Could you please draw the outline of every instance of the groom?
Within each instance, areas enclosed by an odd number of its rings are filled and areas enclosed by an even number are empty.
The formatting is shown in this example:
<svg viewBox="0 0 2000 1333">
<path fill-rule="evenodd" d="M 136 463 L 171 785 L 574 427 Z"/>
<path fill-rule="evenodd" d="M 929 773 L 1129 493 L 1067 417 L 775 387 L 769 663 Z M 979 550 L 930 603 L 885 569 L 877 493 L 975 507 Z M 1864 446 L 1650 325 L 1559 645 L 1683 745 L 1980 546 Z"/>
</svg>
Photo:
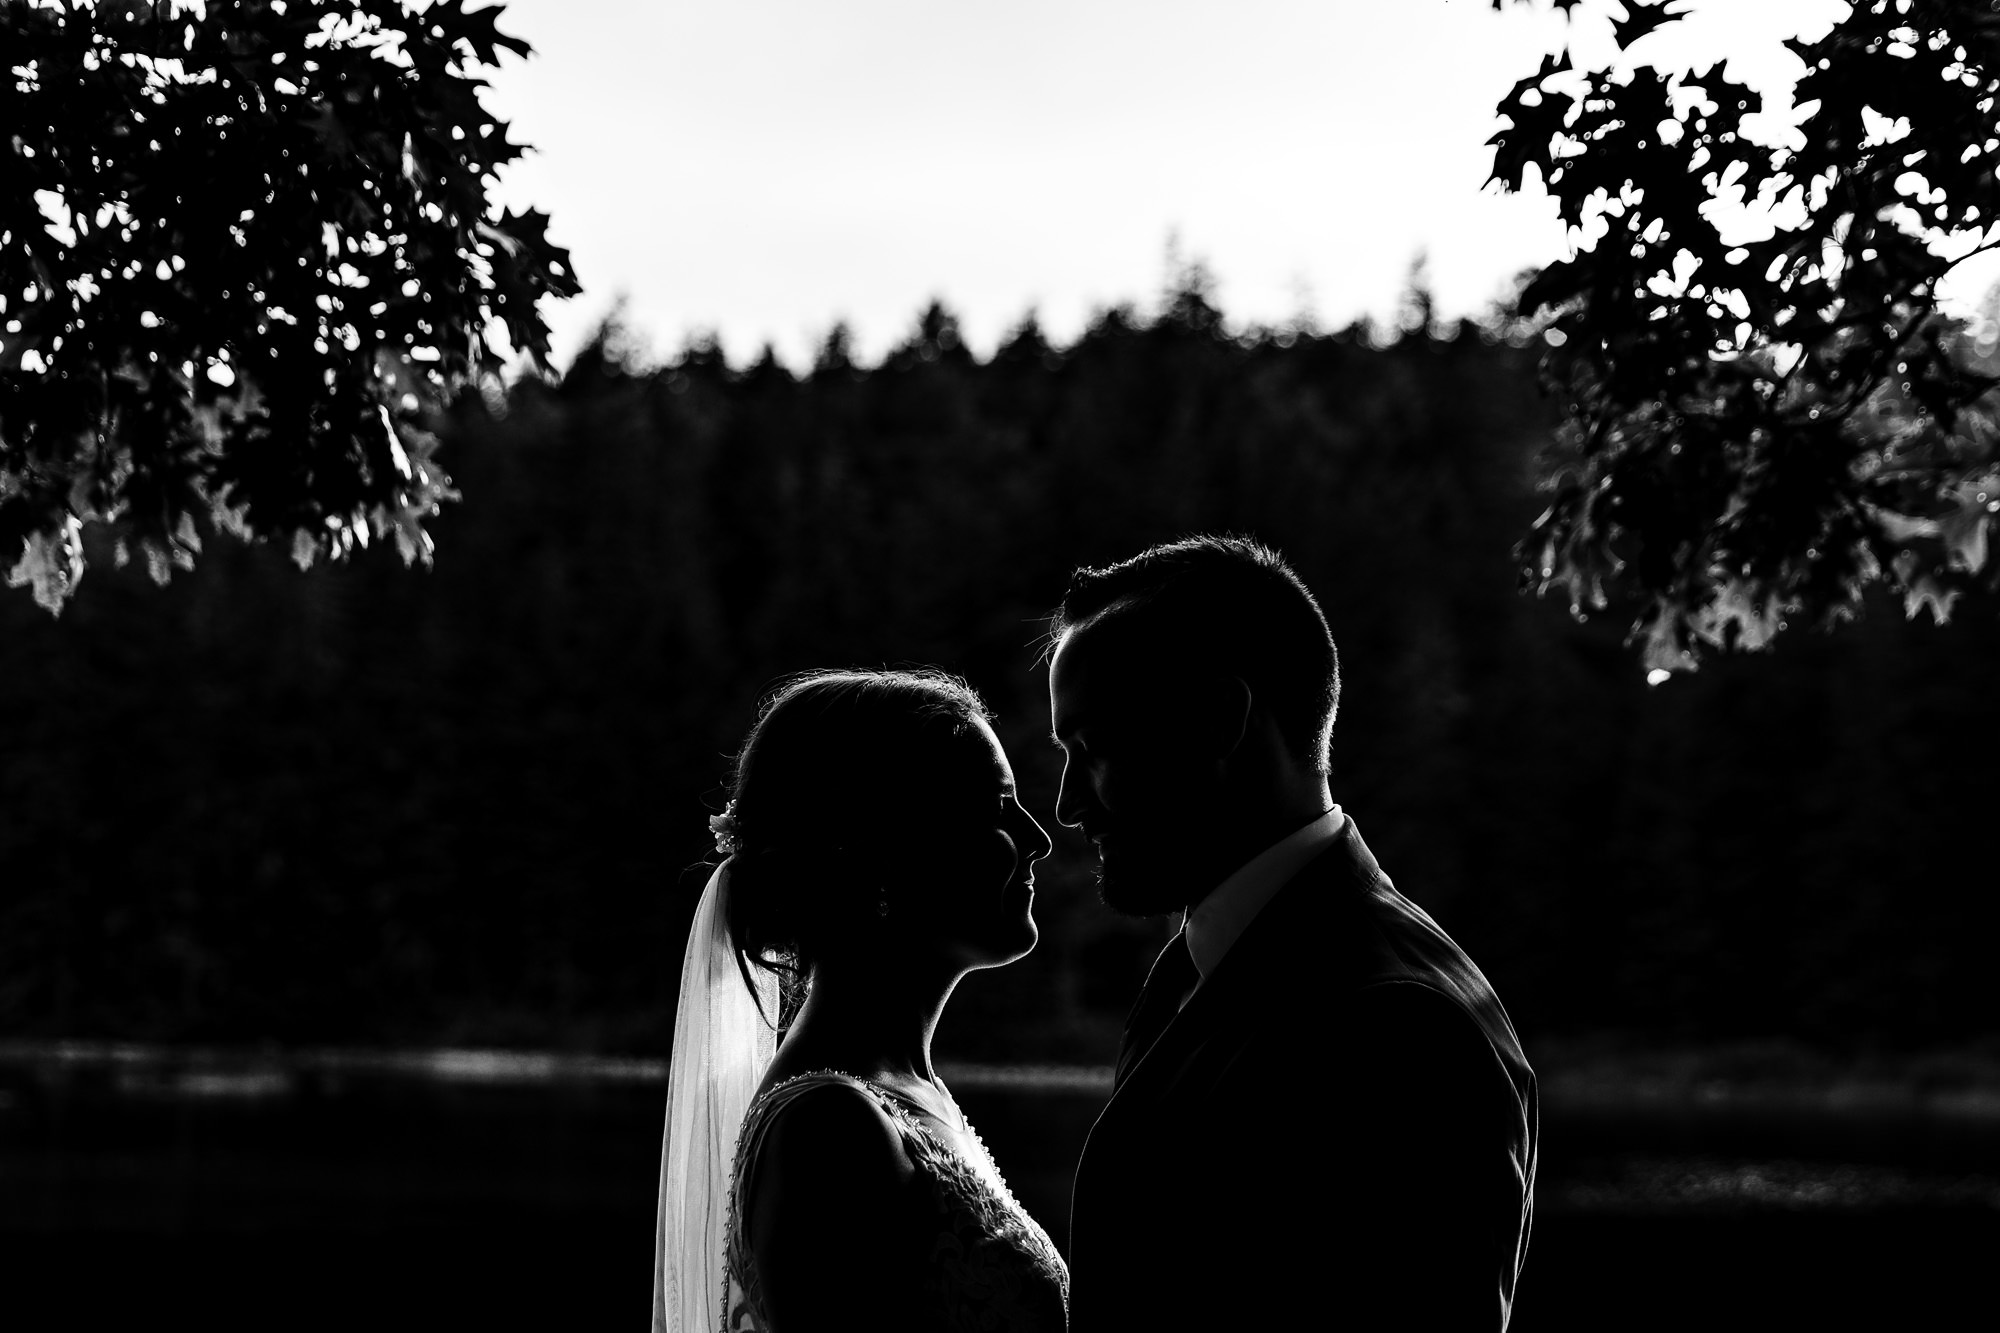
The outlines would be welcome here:
<svg viewBox="0 0 2000 1333">
<path fill-rule="evenodd" d="M 1429 916 L 1394 889 L 1329 791 L 1326 774 L 1339 682 L 1335 648 L 1316 600 L 1278 554 L 1246 538 L 1204 536 L 1155 547 L 1110 568 L 1077 570 L 1053 622 L 1050 679 L 1054 736 L 1066 756 L 1057 816 L 1089 837 L 1101 858 L 1101 896 L 1114 911 L 1141 916 L 1186 911 L 1184 927 L 1157 960 L 1126 1025 L 1112 1098 L 1093 1128 L 1076 1173 L 1071 1217 L 1072 1331 L 1256 1328 L 1499 1330 L 1506 1326 L 1529 1233 L 1537 1137 L 1536 1081 L 1487 979 Z"/>
</svg>

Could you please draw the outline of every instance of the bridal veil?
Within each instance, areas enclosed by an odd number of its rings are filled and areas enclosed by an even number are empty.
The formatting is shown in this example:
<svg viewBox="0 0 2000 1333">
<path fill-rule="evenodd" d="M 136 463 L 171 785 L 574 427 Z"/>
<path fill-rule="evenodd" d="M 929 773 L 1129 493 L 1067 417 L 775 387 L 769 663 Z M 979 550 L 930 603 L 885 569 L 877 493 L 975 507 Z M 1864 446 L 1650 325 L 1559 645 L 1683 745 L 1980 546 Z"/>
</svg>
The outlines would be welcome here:
<svg viewBox="0 0 2000 1333">
<path fill-rule="evenodd" d="M 684 956 L 670 1065 L 656 1232 L 652 1333 L 712 1333 L 723 1325 L 725 1302 L 724 1248 L 736 1138 L 756 1090 L 775 1053 L 779 996 L 775 978 L 753 966 L 748 984 L 729 933 L 726 906 L 732 859 L 726 857 L 710 876 L 697 907 Z"/>
</svg>

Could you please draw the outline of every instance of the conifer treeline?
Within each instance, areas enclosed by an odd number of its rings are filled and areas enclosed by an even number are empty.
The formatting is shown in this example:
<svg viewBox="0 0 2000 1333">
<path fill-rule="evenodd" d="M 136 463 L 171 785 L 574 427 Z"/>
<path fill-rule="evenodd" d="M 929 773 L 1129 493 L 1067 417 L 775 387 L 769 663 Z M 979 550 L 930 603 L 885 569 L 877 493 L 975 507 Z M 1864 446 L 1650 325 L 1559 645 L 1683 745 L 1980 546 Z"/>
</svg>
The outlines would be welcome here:
<svg viewBox="0 0 2000 1333">
<path fill-rule="evenodd" d="M 1532 353 L 1485 327 L 1232 335 L 1193 278 L 1153 316 L 1107 311 L 1072 346 L 1052 347 L 1029 322 L 982 362 L 939 307 L 878 367 L 858 367 L 835 336 L 805 376 L 765 359 L 741 368 L 699 343 L 657 369 L 623 364 L 603 337 L 554 385 L 528 381 L 457 413 L 442 454 L 466 498 L 437 521 L 437 568 L 409 573 L 391 554 L 300 574 L 280 553 L 217 540 L 197 571 L 160 590 L 104 561 L 56 622 L 15 594 L 0 603 L 0 653 L 11 695 L 0 765 L 0 1030 L 21 1034 L 228 1041 L 529 1043 L 661 1052 L 724 761 L 772 680 L 810 666 L 935 661 L 967 674 L 993 700 L 1028 802 L 1046 817 L 1055 797 L 1038 636 L 1069 572 L 1196 529 L 1249 530 L 1286 550 L 1321 597 L 1342 650 L 1346 693 L 1335 737 L 1336 791 L 1398 883 L 1468 945 L 1530 1035 L 1613 1029 L 1651 1039 L 1792 1035 L 1835 1044 L 1961 1040 L 1988 1028 L 1982 955 L 1999 913 L 1972 867 L 1992 794 L 1977 738 L 1997 635 L 1985 607 L 1940 632 L 1880 610 L 1856 628 L 1650 689 L 1614 633 L 1517 596 L 1509 548 L 1538 508 L 1532 462 L 1553 418 L 1535 388 Z M 1084 847 L 1058 835 L 1039 900 L 1044 943 L 1026 963 L 967 982 L 940 1035 L 941 1054 L 1030 1060 L 1103 1059 L 1163 925 L 1113 921 L 1094 900 Z M 882 792 L 875 836 L 898 836 L 897 793 Z"/>
</svg>

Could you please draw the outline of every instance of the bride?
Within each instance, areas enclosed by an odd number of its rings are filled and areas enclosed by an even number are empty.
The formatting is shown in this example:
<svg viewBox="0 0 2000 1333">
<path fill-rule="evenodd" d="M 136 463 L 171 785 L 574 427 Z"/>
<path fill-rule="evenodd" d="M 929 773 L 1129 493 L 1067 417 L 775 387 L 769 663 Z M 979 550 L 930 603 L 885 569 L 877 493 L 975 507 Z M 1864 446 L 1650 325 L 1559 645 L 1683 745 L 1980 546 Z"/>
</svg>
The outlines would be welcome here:
<svg viewBox="0 0 2000 1333">
<path fill-rule="evenodd" d="M 671 1065 L 657 1236 L 654 1333 L 776 1333 L 884 1323 L 911 1329 L 984 1328 L 1061 1333 L 1068 1274 L 1046 1234 L 1012 1197 L 991 1157 L 931 1065 L 931 1037 L 945 1002 L 966 972 L 1018 960 L 1035 945 L 1032 865 L 1051 850 L 1046 833 L 1018 802 L 1011 769 L 981 700 L 963 681 L 936 671 L 818 672 L 790 681 L 769 696 L 736 759 L 728 808 L 710 821 L 721 857 L 698 906 L 684 962 Z"/>
</svg>

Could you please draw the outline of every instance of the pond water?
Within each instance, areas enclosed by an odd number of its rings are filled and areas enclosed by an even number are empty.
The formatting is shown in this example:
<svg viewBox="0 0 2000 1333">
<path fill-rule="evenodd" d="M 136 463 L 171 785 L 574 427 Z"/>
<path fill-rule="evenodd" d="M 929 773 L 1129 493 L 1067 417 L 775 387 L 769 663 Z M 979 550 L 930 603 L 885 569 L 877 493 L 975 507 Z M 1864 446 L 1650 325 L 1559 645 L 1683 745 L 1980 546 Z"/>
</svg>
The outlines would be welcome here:
<svg viewBox="0 0 2000 1333">
<path fill-rule="evenodd" d="M 194 1323 L 208 1330 L 642 1327 L 648 1309 L 663 1073 L 653 1062 L 451 1053 L 214 1056 L 97 1047 L 65 1058 L 42 1047 L 33 1058 L 0 1049 L 0 1252 L 12 1330 Z M 1956 1327 L 1968 1301 L 1992 1310 L 1988 1272 L 2000 1246 L 2000 1162 L 1864 1152 L 1783 1154 L 1774 1142 L 1687 1139 L 1552 1105 L 1546 1109 L 1537 1225 L 1515 1330 Z M 945 1071 L 1024 1203 L 1061 1239 L 1071 1166 L 1107 1090 L 1101 1071 L 959 1069 Z"/>
</svg>

